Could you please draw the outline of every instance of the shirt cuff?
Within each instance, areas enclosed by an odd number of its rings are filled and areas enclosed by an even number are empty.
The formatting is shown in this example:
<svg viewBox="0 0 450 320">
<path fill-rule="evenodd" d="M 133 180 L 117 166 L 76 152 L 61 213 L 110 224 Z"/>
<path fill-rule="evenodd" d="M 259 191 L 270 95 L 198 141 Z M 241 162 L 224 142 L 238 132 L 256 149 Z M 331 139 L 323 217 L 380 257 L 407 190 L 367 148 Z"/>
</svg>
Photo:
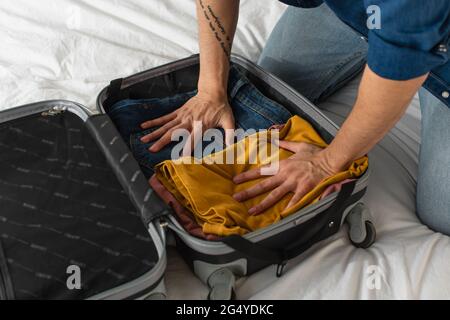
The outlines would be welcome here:
<svg viewBox="0 0 450 320">
<path fill-rule="evenodd" d="M 368 65 L 372 71 L 381 77 L 392 80 L 408 80 L 422 76 L 429 72 L 440 65 L 445 64 L 448 60 L 442 55 L 436 53 L 421 51 L 417 49 L 410 48 L 391 43 L 382 39 L 375 31 L 369 31 L 369 50 L 367 60 Z"/>
</svg>

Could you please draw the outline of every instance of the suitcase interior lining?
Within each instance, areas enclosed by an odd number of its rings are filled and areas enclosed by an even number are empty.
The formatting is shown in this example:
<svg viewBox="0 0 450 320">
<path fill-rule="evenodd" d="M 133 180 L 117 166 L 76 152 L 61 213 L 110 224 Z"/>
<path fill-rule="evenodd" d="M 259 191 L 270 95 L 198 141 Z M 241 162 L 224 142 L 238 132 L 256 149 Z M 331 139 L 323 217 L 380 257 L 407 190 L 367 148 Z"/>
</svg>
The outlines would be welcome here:
<svg viewBox="0 0 450 320">
<path fill-rule="evenodd" d="M 15 290 L 17 299 L 57 298 L 62 299 L 83 299 L 124 284 L 143 275 L 153 268 L 158 261 L 158 253 L 139 215 L 128 197 L 123 191 L 116 177 L 80 118 L 68 111 L 55 116 L 47 117 L 38 115 L 11 121 L 0 125 L 0 237 L 8 265 L 9 275 Z M 81 290 L 69 290 L 66 283 L 68 275 L 66 271 L 71 264 L 81 268 Z"/>
</svg>

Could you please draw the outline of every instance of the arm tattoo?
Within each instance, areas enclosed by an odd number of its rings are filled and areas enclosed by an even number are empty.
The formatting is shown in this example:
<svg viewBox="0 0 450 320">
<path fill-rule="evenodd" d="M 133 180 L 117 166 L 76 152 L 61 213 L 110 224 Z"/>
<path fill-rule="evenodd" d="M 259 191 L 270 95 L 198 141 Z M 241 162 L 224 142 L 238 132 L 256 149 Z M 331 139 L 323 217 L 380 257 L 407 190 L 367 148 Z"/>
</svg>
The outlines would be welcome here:
<svg viewBox="0 0 450 320">
<path fill-rule="evenodd" d="M 219 17 L 215 13 L 211 6 L 209 4 L 206 8 L 202 0 L 199 0 L 200 7 L 201 7 L 206 20 L 209 21 L 209 26 L 211 30 L 215 36 L 223 51 L 228 58 L 230 58 L 232 46 L 232 42 L 230 37 L 226 31 Z"/>
</svg>

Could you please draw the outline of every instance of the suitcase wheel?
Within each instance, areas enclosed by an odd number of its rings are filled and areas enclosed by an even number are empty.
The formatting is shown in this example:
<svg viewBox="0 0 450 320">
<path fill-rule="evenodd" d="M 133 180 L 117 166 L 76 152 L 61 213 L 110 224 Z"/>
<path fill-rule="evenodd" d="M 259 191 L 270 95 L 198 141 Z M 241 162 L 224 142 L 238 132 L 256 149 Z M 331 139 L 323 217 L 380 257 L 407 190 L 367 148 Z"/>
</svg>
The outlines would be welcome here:
<svg viewBox="0 0 450 320">
<path fill-rule="evenodd" d="M 368 248 L 375 242 L 376 236 L 376 230 L 374 225 L 372 219 L 369 209 L 362 204 L 363 203 L 358 203 L 351 211 L 346 218 L 346 221 L 349 227 L 349 231 L 348 232 L 350 241 L 355 247 L 364 249 Z"/>
<path fill-rule="evenodd" d="M 208 296 L 208 300 L 235 300 L 235 293 L 234 289 L 235 281 L 235 277 L 233 273 L 227 268 L 223 268 L 216 271 L 210 276 L 208 280 L 208 284 L 210 288 L 210 292 Z"/>
</svg>

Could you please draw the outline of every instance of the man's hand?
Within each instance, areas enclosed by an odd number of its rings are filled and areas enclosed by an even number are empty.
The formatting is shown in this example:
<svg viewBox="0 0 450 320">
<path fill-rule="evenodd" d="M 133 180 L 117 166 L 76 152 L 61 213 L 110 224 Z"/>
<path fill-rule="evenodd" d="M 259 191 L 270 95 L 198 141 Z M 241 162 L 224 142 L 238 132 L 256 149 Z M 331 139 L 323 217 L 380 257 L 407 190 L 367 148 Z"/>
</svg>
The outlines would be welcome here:
<svg viewBox="0 0 450 320">
<path fill-rule="evenodd" d="M 321 155 L 323 150 L 319 147 L 305 143 L 299 143 L 284 141 L 280 141 L 280 147 L 294 153 L 293 157 L 280 161 L 278 174 L 267 178 L 260 183 L 245 191 L 235 194 L 234 198 L 238 201 L 242 202 L 260 195 L 267 192 L 271 191 L 269 195 L 258 205 L 249 210 L 249 215 L 257 215 L 262 213 L 280 201 L 286 194 L 290 193 L 294 194 L 286 209 L 292 207 L 317 185 L 325 179 L 333 175 L 337 172 L 328 166 Z M 239 184 L 262 177 L 260 168 L 242 173 L 234 178 L 234 183 Z"/>
<path fill-rule="evenodd" d="M 170 114 L 156 119 L 145 122 L 140 126 L 144 129 L 156 127 L 161 127 L 148 135 L 144 136 L 141 140 L 144 144 L 159 139 L 150 149 L 151 152 L 157 152 L 172 141 L 172 135 L 175 130 L 180 129 L 185 129 L 192 133 L 194 129 L 194 121 L 201 121 L 203 129 L 207 130 L 211 128 L 222 127 L 227 133 L 227 129 L 235 129 L 235 122 L 231 108 L 226 97 L 222 98 L 214 98 L 205 94 L 198 94 L 192 98 L 182 107 Z M 226 137 L 226 141 L 229 141 L 229 137 Z"/>
</svg>

